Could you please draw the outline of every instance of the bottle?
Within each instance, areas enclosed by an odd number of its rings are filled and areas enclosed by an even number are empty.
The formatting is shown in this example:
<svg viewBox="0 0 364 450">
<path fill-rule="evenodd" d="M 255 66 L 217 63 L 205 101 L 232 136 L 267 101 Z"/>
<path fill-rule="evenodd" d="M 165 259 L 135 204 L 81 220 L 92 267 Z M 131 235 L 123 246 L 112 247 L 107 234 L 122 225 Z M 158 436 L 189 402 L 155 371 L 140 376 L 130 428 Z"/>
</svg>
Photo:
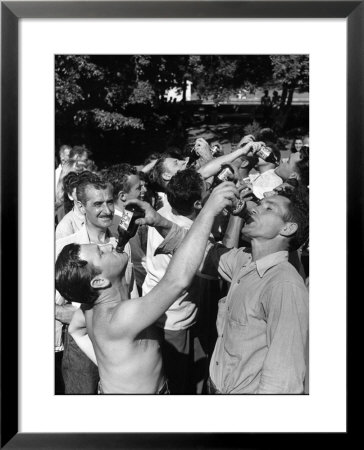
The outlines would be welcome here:
<svg viewBox="0 0 364 450">
<path fill-rule="evenodd" d="M 190 153 L 188 162 L 186 166 L 188 168 L 194 165 L 194 164 L 200 157 L 195 150 L 195 148 L 193 147 Z"/>
<path fill-rule="evenodd" d="M 276 164 L 277 162 L 277 160 L 274 154 L 270 148 L 266 146 L 262 146 L 256 153 L 257 156 L 268 162 Z"/>
<path fill-rule="evenodd" d="M 124 251 L 125 246 L 127 243 L 136 233 L 139 225 L 135 223 L 136 219 L 143 218 L 145 215 L 144 211 L 135 205 L 129 205 L 125 207 L 123 215 L 120 222 L 118 226 L 118 235 L 119 233 L 117 248 L 116 246 L 116 251 L 120 253 Z"/>
<path fill-rule="evenodd" d="M 213 182 L 210 188 L 211 191 L 217 186 L 222 183 L 226 181 L 234 181 L 235 177 L 233 167 L 228 164 L 223 164 L 220 170 L 217 175 L 215 175 Z M 228 207 L 223 209 L 222 214 L 223 216 L 227 216 L 231 212 L 232 208 Z M 233 202 L 233 207 L 235 206 L 236 202 Z"/>
<path fill-rule="evenodd" d="M 228 164 L 222 164 L 221 169 L 215 177 L 211 186 L 211 190 L 223 182 L 228 181 L 234 181 L 235 175 L 234 176 L 234 171 L 232 166 Z"/>
<path fill-rule="evenodd" d="M 220 144 L 214 144 L 214 145 L 210 147 L 210 151 L 212 156 L 215 158 L 222 155 L 223 154 L 222 149 Z"/>
</svg>

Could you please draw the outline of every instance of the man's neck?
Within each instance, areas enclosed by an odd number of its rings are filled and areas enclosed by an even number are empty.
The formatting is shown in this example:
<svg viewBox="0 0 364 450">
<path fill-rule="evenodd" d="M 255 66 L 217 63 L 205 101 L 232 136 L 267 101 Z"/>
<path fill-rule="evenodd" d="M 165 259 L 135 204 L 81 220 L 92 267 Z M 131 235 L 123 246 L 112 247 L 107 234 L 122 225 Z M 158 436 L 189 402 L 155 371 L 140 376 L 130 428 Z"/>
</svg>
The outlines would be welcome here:
<svg viewBox="0 0 364 450">
<path fill-rule="evenodd" d="M 120 201 L 118 201 L 114 203 L 115 209 L 119 211 L 121 213 L 123 213 L 125 208 L 124 207 L 124 203 Z"/>
<path fill-rule="evenodd" d="M 272 240 L 265 240 L 263 241 L 255 239 L 252 239 L 251 243 L 252 249 L 252 261 L 256 261 L 265 257 L 271 254 L 281 251 L 288 251 L 288 247 L 286 246 L 284 242 L 280 241 Z"/>
<path fill-rule="evenodd" d="M 280 172 L 280 166 L 278 166 L 274 171 L 274 173 L 282 179 L 282 184 L 284 180 L 284 178 Z"/>
<path fill-rule="evenodd" d="M 100 291 L 99 298 L 95 301 L 95 305 L 102 304 L 107 304 L 116 305 L 125 300 L 129 298 L 128 290 L 128 286 L 126 282 L 124 274 L 119 280 L 113 281 L 112 285 L 108 288 Z"/>
<path fill-rule="evenodd" d="M 108 240 L 108 230 L 107 228 L 103 229 L 97 228 L 93 226 L 88 222 L 86 222 L 86 226 L 90 242 L 94 243 L 98 243 L 102 244 L 107 242 Z"/>
<path fill-rule="evenodd" d="M 175 215 L 177 215 L 185 217 L 190 220 L 193 221 L 196 219 L 196 213 L 194 210 L 192 213 L 188 214 L 182 214 L 173 208 L 172 209 L 172 213 Z"/>
<path fill-rule="evenodd" d="M 266 172 L 275 168 L 275 165 L 271 164 L 266 164 L 268 165 L 260 166 L 259 166 L 258 170 L 260 174 L 262 174 Z"/>
</svg>

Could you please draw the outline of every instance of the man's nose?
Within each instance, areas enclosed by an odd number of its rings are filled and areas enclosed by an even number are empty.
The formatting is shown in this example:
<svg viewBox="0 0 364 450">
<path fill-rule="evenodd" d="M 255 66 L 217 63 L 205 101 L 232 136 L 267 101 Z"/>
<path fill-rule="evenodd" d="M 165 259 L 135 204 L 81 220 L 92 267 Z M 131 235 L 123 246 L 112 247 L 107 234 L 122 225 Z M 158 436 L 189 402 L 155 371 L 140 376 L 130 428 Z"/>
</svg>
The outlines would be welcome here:
<svg viewBox="0 0 364 450">
<path fill-rule="evenodd" d="M 110 206 L 109 205 L 105 203 L 103 209 L 103 210 L 107 215 L 111 215 L 112 214 L 112 210 Z"/>
</svg>

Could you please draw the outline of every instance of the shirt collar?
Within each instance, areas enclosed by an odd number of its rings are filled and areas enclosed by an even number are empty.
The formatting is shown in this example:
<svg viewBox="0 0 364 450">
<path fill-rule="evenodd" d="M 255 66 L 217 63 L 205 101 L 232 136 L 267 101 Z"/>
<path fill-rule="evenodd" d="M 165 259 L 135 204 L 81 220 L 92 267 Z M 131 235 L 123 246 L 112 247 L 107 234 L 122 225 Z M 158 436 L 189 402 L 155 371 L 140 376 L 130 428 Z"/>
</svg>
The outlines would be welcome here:
<svg viewBox="0 0 364 450">
<path fill-rule="evenodd" d="M 280 251 L 268 255 L 256 261 L 256 268 L 259 275 L 262 278 L 267 271 L 274 266 L 279 264 L 288 260 L 288 251 Z"/>
<path fill-rule="evenodd" d="M 114 209 L 114 214 L 120 217 L 124 216 L 123 215 L 123 212 L 120 210 L 115 206 Z"/>
<path fill-rule="evenodd" d="M 73 213 L 75 217 L 77 217 L 83 224 L 85 221 L 85 215 L 81 213 L 81 212 L 77 210 L 75 206 L 73 208 Z"/>
</svg>

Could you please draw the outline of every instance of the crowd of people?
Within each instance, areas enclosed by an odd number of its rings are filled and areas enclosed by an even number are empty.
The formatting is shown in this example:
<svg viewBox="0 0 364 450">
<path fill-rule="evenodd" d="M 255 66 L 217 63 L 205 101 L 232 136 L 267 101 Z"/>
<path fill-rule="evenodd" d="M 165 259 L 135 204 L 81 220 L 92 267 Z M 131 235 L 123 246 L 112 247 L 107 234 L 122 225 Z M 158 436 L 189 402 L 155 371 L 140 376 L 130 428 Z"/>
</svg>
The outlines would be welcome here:
<svg viewBox="0 0 364 450">
<path fill-rule="evenodd" d="M 268 132 L 259 136 L 245 135 L 231 153 L 215 152 L 206 140 L 198 138 L 186 157 L 174 150 L 149 155 L 142 167 L 120 162 L 98 170 L 86 146 L 60 146 L 59 165 L 56 170 L 55 209 L 56 234 L 55 357 L 55 394 L 308 394 L 308 301 L 309 161 L 308 136 L 294 138 L 288 158 L 283 158 Z M 135 211 L 139 211 L 135 229 L 121 248 L 121 227 L 130 220 Z"/>
</svg>

